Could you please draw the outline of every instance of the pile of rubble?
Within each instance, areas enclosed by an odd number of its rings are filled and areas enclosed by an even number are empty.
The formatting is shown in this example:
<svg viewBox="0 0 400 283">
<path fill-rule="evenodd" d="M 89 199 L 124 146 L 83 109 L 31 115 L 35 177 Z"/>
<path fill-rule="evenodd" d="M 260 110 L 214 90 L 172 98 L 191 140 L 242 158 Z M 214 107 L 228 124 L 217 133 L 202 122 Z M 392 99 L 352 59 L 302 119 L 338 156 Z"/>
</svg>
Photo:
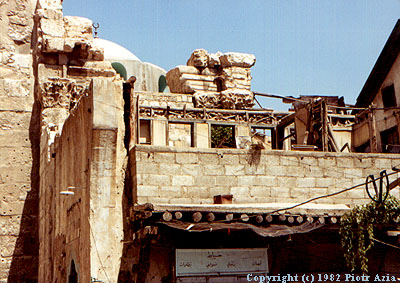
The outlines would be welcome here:
<svg viewBox="0 0 400 283">
<path fill-rule="evenodd" d="M 249 108 L 254 105 L 254 97 L 251 91 L 251 78 L 250 69 L 255 63 L 255 56 L 251 54 L 239 53 L 232 52 L 226 53 L 209 53 L 203 49 L 196 49 L 187 62 L 187 66 L 180 65 L 170 70 L 167 74 L 167 80 L 170 90 L 174 93 L 193 94 L 196 107 L 231 109 L 240 109 Z"/>
</svg>

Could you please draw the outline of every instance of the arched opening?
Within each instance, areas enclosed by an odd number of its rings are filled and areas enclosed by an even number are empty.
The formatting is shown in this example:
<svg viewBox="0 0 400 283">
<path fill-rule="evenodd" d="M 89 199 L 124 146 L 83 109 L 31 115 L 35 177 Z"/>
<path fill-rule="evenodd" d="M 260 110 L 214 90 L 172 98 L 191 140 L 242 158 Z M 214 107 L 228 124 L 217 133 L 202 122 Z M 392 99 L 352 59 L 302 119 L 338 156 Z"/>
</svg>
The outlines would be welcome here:
<svg viewBox="0 0 400 283">
<path fill-rule="evenodd" d="M 111 64 L 115 71 L 125 80 L 127 80 L 127 73 L 126 69 L 122 64 L 117 62 L 114 62 Z"/>
<path fill-rule="evenodd" d="M 78 283 L 78 274 L 76 270 L 74 260 L 72 260 L 70 269 L 70 273 L 68 279 L 68 283 Z"/>
<path fill-rule="evenodd" d="M 159 78 L 159 83 L 158 81 L 159 90 L 157 91 L 161 92 L 164 92 L 166 90 L 167 86 L 167 81 L 165 76 L 163 75 L 162 74 Z"/>
</svg>

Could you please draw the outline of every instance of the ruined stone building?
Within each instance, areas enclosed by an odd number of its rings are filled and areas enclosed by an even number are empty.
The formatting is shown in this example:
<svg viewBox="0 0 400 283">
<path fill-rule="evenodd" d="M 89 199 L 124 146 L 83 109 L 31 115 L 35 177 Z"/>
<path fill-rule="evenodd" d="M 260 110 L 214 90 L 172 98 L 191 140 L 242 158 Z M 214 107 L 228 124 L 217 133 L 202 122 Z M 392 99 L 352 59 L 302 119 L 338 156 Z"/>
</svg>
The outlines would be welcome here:
<svg viewBox="0 0 400 283">
<path fill-rule="evenodd" d="M 320 273 L 325 272 L 342 273 L 346 271 L 338 235 L 338 224 L 342 215 L 356 205 L 369 202 L 363 186 L 294 208 L 289 208 L 308 199 L 331 194 L 364 182 L 366 176 L 398 166 L 398 156 L 394 154 L 352 152 L 358 145 L 352 129 L 358 123 L 355 116 L 335 110 L 340 104 L 324 98 L 295 106 L 295 111 L 281 112 L 256 107 L 251 85 L 251 68 L 255 63 L 254 55 L 238 53 L 210 53 L 202 49 L 195 50 L 186 63 L 167 72 L 157 66 L 140 61 L 135 55 L 117 44 L 93 37 L 92 21 L 83 18 L 62 16 L 62 1 L 52 0 L 0 1 L 0 228 L 0 282 L 247 282 L 246 274 Z M 399 273 L 398 250 L 387 250 L 384 255 L 378 250 L 373 255 L 378 264 L 372 267 L 372 272 Z M 393 79 L 396 94 L 399 87 Z M 387 241 L 394 241 L 385 234 Z"/>
</svg>

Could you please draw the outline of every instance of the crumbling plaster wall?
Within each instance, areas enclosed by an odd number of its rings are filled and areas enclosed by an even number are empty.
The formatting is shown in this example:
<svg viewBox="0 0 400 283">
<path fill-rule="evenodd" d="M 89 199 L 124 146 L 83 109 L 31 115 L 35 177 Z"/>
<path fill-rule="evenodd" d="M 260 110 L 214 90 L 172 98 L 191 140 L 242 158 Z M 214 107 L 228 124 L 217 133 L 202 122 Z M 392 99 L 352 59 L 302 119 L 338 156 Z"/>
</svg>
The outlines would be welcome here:
<svg viewBox="0 0 400 283">
<path fill-rule="evenodd" d="M 31 47 L 35 42 L 32 32 L 34 25 L 33 16 L 37 2 L 33 0 L 19 0 L 17 1 L 0 1 L 0 196 L 0 282 L 33 282 L 37 280 L 38 252 L 37 230 L 38 200 L 38 168 L 37 164 L 39 148 L 38 134 L 39 130 L 39 116 L 34 104 L 34 78 L 33 59 Z"/>
<path fill-rule="evenodd" d="M 391 167 L 399 164 L 397 155 L 306 152 L 282 151 L 252 151 L 236 149 L 183 149 L 142 145 L 137 145 L 130 153 L 130 157 L 137 162 L 130 168 L 136 176 L 135 192 L 137 196 L 137 203 L 174 204 L 209 204 L 213 202 L 213 195 L 232 194 L 234 203 L 297 203 L 315 197 L 339 191 L 364 182 L 369 173 L 377 175 L 380 171 L 385 169 L 391 172 Z M 370 201 L 363 186 L 335 196 L 318 200 L 314 203 L 345 204 L 354 205 Z M 398 197 L 398 190 L 392 192 Z M 391 179 L 396 178 L 398 174 L 394 174 Z"/>
<path fill-rule="evenodd" d="M 398 109 L 392 109 L 390 110 L 376 110 L 374 111 L 376 127 L 376 140 L 378 147 L 378 151 L 382 152 L 381 136 L 380 132 L 398 126 L 398 131 L 400 134 L 400 113 Z M 382 89 L 393 84 L 396 97 L 396 101 L 397 105 L 393 105 L 393 107 L 400 105 L 400 53 L 396 59 L 391 68 L 384 81 L 378 91 L 375 95 L 373 102 L 374 107 L 383 108 Z M 359 123 L 354 126 L 353 134 L 353 138 L 356 142 L 355 146 L 359 146 L 368 141 L 369 139 L 369 134 L 370 130 L 367 123 L 363 121 L 364 122 Z"/>
</svg>

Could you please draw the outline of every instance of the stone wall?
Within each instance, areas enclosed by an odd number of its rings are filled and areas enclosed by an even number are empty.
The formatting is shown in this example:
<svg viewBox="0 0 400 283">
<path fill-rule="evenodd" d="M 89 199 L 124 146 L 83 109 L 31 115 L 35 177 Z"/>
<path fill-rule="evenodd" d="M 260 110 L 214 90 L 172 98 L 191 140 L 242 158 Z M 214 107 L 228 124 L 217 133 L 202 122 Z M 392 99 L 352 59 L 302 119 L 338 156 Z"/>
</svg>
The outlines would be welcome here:
<svg viewBox="0 0 400 283">
<path fill-rule="evenodd" d="M 397 155 L 306 152 L 284 151 L 258 151 L 234 149 L 182 149 L 141 145 L 137 145 L 130 153 L 131 159 L 136 161 L 131 168 L 132 172 L 137 175 L 134 190 L 137 196 L 137 203 L 174 204 L 212 204 L 214 195 L 227 194 L 233 194 L 233 203 L 298 203 L 311 198 L 336 192 L 364 182 L 369 174 L 379 175 L 380 171 L 385 169 L 391 172 L 391 167 L 400 164 Z M 368 197 L 363 186 L 335 196 L 318 200 L 314 203 L 345 204 L 353 205 L 368 202 Z M 398 190 L 393 190 L 394 196 L 399 196 Z M 396 173 L 391 179 L 398 178 Z"/>
<path fill-rule="evenodd" d="M 25 1 L 0 1 L 0 196 L 0 282 L 33 282 L 37 280 L 38 252 L 37 226 L 38 188 L 38 165 L 37 167 L 39 144 L 39 117 L 37 109 L 34 103 L 34 79 L 33 58 L 30 45 L 34 43 L 32 31 L 34 25 L 33 18 L 36 1 Z"/>
<path fill-rule="evenodd" d="M 66 282 L 73 260 L 79 277 L 79 282 L 89 282 L 92 277 L 105 282 L 117 282 L 121 262 L 123 233 L 123 213 L 124 165 L 126 153 L 123 143 L 124 126 L 123 117 L 122 81 L 109 78 L 97 78 L 92 81 L 87 96 L 82 97 L 63 126 L 61 135 L 56 125 L 46 127 L 46 131 L 42 132 L 41 144 L 40 227 L 40 249 L 39 282 L 55 282 L 59 280 Z M 66 195 L 65 191 L 72 191 L 75 195 Z"/>
</svg>

